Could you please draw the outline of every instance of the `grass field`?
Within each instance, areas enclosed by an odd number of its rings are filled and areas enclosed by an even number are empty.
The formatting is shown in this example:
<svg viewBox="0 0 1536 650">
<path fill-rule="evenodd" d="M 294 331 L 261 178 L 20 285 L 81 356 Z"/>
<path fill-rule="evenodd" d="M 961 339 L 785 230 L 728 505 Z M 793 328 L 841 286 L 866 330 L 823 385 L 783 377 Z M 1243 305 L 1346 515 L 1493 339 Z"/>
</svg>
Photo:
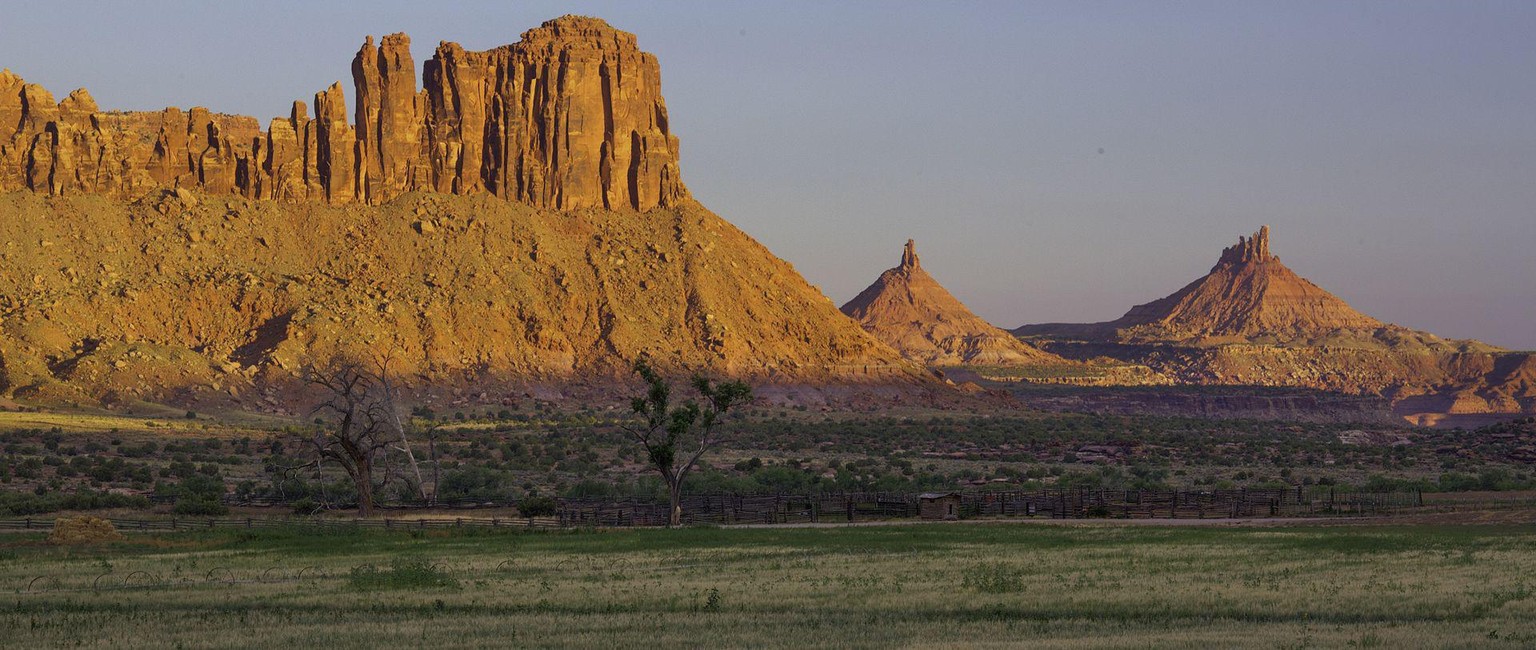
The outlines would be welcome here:
<svg viewBox="0 0 1536 650">
<path fill-rule="evenodd" d="M 290 422 L 278 418 L 247 415 L 238 418 L 228 417 L 212 420 L 206 417 L 187 419 L 184 412 L 173 412 L 161 407 L 158 413 L 139 416 L 132 416 L 104 413 L 10 411 L 0 410 L 0 431 L 59 428 L 74 433 L 127 433 L 150 434 L 160 437 L 173 438 L 180 436 L 219 437 L 266 434 Z"/>
<path fill-rule="evenodd" d="M 105 547 L 53 547 L 35 535 L 0 538 L 0 588 L 9 594 L 0 610 L 0 645 L 7 647 L 124 647 L 609 646 L 889 647 L 893 646 L 1166 647 L 1532 647 L 1536 638 L 1536 530 L 1528 526 L 1376 526 L 1213 528 L 1095 525 L 935 524 L 862 528 L 628 530 L 533 533 L 430 531 L 424 534 L 287 529 L 136 536 Z"/>
</svg>

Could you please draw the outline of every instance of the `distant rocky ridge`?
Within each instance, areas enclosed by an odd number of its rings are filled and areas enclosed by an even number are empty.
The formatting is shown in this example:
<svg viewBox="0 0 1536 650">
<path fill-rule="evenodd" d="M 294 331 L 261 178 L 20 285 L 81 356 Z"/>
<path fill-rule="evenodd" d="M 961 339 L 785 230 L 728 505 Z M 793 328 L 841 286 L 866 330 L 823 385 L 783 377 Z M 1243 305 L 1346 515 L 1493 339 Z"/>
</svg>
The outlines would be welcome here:
<svg viewBox="0 0 1536 650">
<path fill-rule="evenodd" d="M 1122 318 L 1105 323 L 1028 325 L 1014 331 L 1019 334 L 1079 335 L 1091 338 L 1110 337 L 1120 341 L 1238 342 L 1261 338 L 1271 341 L 1305 340 L 1342 331 L 1372 331 L 1383 328 L 1407 332 L 1406 328 L 1387 325 L 1350 307 L 1347 303 L 1291 271 L 1269 249 L 1269 228 L 1264 226 L 1250 238 L 1240 237 L 1238 243 L 1223 250 L 1210 272 L 1170 296 L 1131 308 Z"/>
<path fill-rule="evenodd" d="M 1123 317 L 1106 323 L 1025 325 L 1012 331 L 1026 340 L 1070 359 L 1111 358 L 1122 362 L 1146 365 L 1179 383 L 1215 385 L 1243 384 L 1298 387 L 1388 397 L 1399 415 L 1416 422 L 1441 422 L 1446 414 L 1536 413 L 1536 357 L 1528 353 L 1515 353 L 1475 341 L 1449 340 L 1371 318 L 1287 268 L 1269 249 L 1269 228 L 1265 228 L 1225 249 L 1209 273 L 1167 297 L 1131 308 Z"/>
<path fill-rule="evenodd" d="M 423 88 L 419 90 L 408 36 L 400 33 L 366 41 L 351 65 L 357 110 L 349 123 L 340 82 L 314 95 L 314 119 L 303 102 L 295 102 L 291 115 L 273 120 L 264 132 L 255 118 L 172 108 L 159 112 L 103 112 L 83 88 L 56 104 L 50 92 L 7 71 L 0 72 L 0 192 L 22 189 L 57 195 L 93 193 L 131 201 L 161 186 L 253 199 L 379 204 L 409 191 L 491 195 L 551 209 L 600 208 L 646 210 L 679 205 L 687 195 L 678 168 L 678 140 L 670 130 L 656 57 L 637 48 L 635 37 L 592 17 L 564 16 L 524 33 L 520 42 L 483 52 L 468 52 L 455 43 L 442 43 L 423 69 Z"/>
<path fill-rule="evenodd" d="M 841 308 L 842 312 L 855 319 L 868 331 L 912 360 L 932 366 L 971 365 L 1007 366 L 1052 364 L 1067 365 L 1071 362 L 1027 344 L 976 316 L 920 266 L 913 240 L 908 240 L 899 265 L 883 272 L 876 281 Z"/>
</svg>

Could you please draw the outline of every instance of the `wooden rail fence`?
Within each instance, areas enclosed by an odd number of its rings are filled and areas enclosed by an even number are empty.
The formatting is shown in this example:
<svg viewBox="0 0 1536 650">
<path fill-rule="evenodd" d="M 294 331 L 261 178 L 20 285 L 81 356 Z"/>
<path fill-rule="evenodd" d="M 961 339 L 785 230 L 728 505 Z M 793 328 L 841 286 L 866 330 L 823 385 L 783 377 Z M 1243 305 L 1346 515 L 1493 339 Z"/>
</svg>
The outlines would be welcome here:
<svg viewBox="0 0 1536 650">
<path fill-rule="evenodd" d="M 961 517 L 1146 518 L 1190 519 L 1389 515 L 1401 509 L 1424 505 L 1421 492 L 1368 493 L 1344 492 L 1309 493 L 1299 489 L 1252 489 L 1200 491 L 1164 491 L 1055 489 L 1034 491 L 980 491 L 959 493 Z M 668 522 L 668 504 L 642 499 L 565 498 L 556 500 L 554 515 L 537 517 L 441 517 L 346 519 L 303 517 L 233 517 L 109 518 L 117 529 L 125 531 L 160 531 L 272 527 L 276 526 L 357 527 L 410 530 L 476 527 L 538 529 L 592 527 L 663 526 Z M 850 492 L 803 495 L 688 495 L 682 501 L 684 524 L 764 524 L 842 522 L 912 518 L 919 515 L 920 496 L 908 493 Z M 42 530 L 52 528 L 54 517 L 0 518 L 0 530 Z M 516 504 L 485 502 L 475 507 L 511 508 Z"/>
</svg>

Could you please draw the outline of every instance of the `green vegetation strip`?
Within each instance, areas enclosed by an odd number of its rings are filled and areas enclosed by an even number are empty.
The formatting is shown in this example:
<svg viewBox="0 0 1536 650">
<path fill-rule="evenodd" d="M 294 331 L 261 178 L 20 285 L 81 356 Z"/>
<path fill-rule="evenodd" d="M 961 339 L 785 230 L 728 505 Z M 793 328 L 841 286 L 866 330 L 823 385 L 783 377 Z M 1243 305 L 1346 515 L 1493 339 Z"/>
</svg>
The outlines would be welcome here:
<svg viewBox="0 0 1536 650">
<path fill-rule="evenodd" d="M 54 547 L 35 534 L 10 534 L 0 548 L 0 586 L 13 594 L 0 611 L 0 637 L 13 647 L 77 645 L 120 647 L 330 645 L 571 646 L 656 644 L 774 647 L 868 647 L 994 643 L 1040 647 L 1530 647 L 1536 640 L 1536 531 L 1529 527 L 1431 526 L 1241 528 L 959 525 L 824 529 L 715 529 L 521 532 L 474 529 L 397 532 L 351 528 L 277 528 L 146 534 L 104 546 Z"/>
</svg>

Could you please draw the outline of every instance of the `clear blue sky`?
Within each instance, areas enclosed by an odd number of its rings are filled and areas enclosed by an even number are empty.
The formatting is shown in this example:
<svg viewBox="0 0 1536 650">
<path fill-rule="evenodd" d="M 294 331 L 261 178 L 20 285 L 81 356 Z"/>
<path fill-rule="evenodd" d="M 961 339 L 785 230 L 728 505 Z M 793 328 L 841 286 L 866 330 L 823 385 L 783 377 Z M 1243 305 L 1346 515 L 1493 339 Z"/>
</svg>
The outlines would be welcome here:
<svg viewBox="0 0 1536 650">
<path fill-rule="evenodd" d="M 1536 349 L 1536 2 L 836 2 L 523 2 L 7 2 L 0 23 L 0 64 L 62 96 L 85 85 L 104 108 L 139 109 L 197 105 L 269 119 L 337 79 L 350 90 L 350 60 L 365 35 L 407 31 L 421 60 L 443 39 L 478 50 L 516 41 L 522 31 L 563 13 L 590 13 L 637 35 L 642 48 L 659 55 L 672 122 L 682 140 L 683 179 L 702 202 L 767 245 L 841 304 L 899 260 L 900 246 L 912 236 L 927 269 L 979 314 L 1006 328 L 1029 322 L 1104 320 L 1177 289 L 1213 265 L 1220 249 L 1264 223 L 1273 226 L 1273 250 L 1294 269 L 1375 317 L 1453 337 L 1473 337 L 1509 347 Z"/>
</svg>

